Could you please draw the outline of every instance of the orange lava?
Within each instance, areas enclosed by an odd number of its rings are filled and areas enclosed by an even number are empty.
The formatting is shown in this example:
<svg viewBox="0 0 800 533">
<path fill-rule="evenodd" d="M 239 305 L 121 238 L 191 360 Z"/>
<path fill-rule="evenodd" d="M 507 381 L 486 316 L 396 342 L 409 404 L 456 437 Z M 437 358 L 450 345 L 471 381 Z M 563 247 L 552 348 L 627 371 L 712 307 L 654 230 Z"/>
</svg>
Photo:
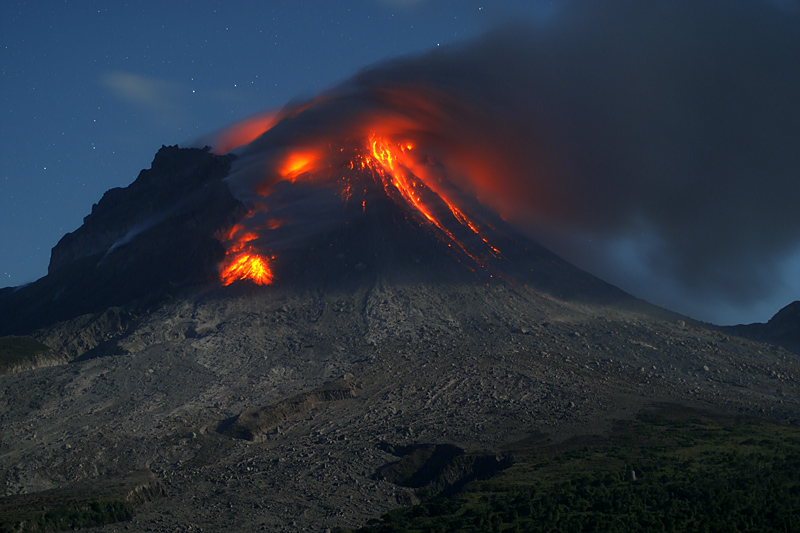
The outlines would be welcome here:
<svg viewBox="0 0 800 533">
<path fill-rule="evenodd" d="M 271 270 L 267 259 L 257 254 L 245 252 L 239 252 L 233 254 L 230 258 L 225 261 L 226 265 L 221 272 L 220 277 L 222 284 L 226 286 L 238 280 L 250 280 L 259 285 L 267 285 L 273 283 L 273 274 Z"/>
<path fill-rule="evenodd" d="M 227 246 L 226 257 L 221 264 L 220 279 L 225 287 L 238 280 L 249 280 L 259 285 L 267 285 L 272 283 L 274 278 L 269 259 L 254 251 L 251 243 L 260 237 L 255 231 L 249 230 L 243 222 L 239 222 L 217 237 Z M 280 221 L 275 221 L 276 227 L 280 225 Z M 272 226 L 272 221 L 268 224 Z"/>
<path fill-rule="evenodd" d="M 295 151 L 291 152 L 284 162 L 282 168 L 278 171 L 282 177 L 291 181 L 295 181 L 299 176 L 307 172 L 314 170 L 314 165 L 319 157 L 319 154 L 314 151 L 309 150 L 305 151 Z"/>
<path fill-rule="evenodd" d="M 438 198 L 445 204 L 455 219 L 462 225 L 468 228 L 484 242 L 494 255 L 499 256 L 500 252 L 482 235 L 476 223 L 471 220 L 435 186 L 434 180 L 429 177 L 422 167 L 409 155 L 415 144 L 409 142 L 401 143 L 395 145 L 386 139 L 371 135 L 369 143 L 371 158 L 367 158 L 367 165 L 372 166 L 372 161 L 377 162 L 382 170 L 391 177 L 391 184 L 399 191 L 406 201 L 449 238 L 448 245 L 454 244 L 474 261 L 479 264 L 484 263 L 455 236 L 434 213 L 430 206 L 426 205 L 417 189 L 426 187 L 435 193 Z"/>
<path fill-rule="evenodd" d="M 392 178 L 392 185 L 398 189 L 406 200 L 422 214 L 427 219 L 443 231 L 449 233 L 432 214 L 428 208 L 422 203 L 422 199 L 416 189 L 422 184 L 397 163 L 397 155 L 393 150 L 388 141 L 372 137 L 370 140 L 370 147 L 372 156 L 380 165 Z"/>
</svg>

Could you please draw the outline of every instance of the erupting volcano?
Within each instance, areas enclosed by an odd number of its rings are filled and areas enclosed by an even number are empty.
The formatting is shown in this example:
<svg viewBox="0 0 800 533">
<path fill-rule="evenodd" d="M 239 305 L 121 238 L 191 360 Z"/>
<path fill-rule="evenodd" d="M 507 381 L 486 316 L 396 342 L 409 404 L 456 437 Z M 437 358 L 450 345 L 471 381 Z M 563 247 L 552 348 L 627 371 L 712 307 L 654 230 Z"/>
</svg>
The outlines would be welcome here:
<svg viewBox="0 0 800 533">
<path fill-rule="evenodd" d="M 5 331 L 17 331 L 137 301 L 145 303 L 188 286 L 216 288 L 222 285 L 336 288 L 379 280 L 486 284 L 507 282 L 526 285 L 559 297 L 618 297 L 624 293 L 569 264 L 517 229 L 521 212 L 525 221 L 538 220 L 553 223 L 593 210 L 579 201 L 570 203 L 556 184 L 565 175 L 565 152 L 554 149 L 561 131 L 548 125 L 548 136 L 538 137 L 547 123 L 537 100 L 530 107 L 517 97 L 506 100 L 469 81 L 475 74 L 455 60 L 433 56 L 374 67 L 319 96 L 244 120 L 201 142 L 199 148 L 164 147 L 130 187 L 108 191 L 77 230 L 67 235 L 54 247 L 48 277 L 5 296 L 8 319 L 1 325 Z M 26 303 L 28 293 L 36 295 L 37 306 Z"/>
<path fill-rule="evenodd" d="M 435 238 L 451 256 L 472 271 L 492 276 L 498 275 L 497 264 L 507 261 L 498 241 L 509 236 L 501 219 L 482 203 L 480 193 L 492 193 L 503 186 L 503 180 L 493 180 L 492 173 L 510 172 L 501 160 L 507 156 L 509 147 L 479 131 L 492 122 L 478 110 L 469 108 L 468 100 L 421 85 L 373 88 L 356 86 L 348 92 L 324 95 L 315 100 L 240 123 L 219 134 L 213 143 L 217 154 L 231 151 L 239 157 L 227 182 L 238 199 L 247 207 L 237 222 L 217 235 L 227 253 L 219 268 L 221 282 L 226 285 L 241 279 L 264 285 L 280 280 L 273 265 L 282 261 L 287 239 L 296 247 L 297 235 L 323 233 L 370 216 L 373 204 L 384 208 L 387 197 L 407 222 Z M 304 215 L 287 205 L 299 195 L 306 198 L 300 212 L 317 203 L 325 207 L 310 210 Z M 505 237 L 498 235 L 497 224 L 503 224 Z"/>
<path fill-rule="evenodd" d="M 528 285 L 561 297 L 568 294 L 619 296 L 622 292 L 575 268 L 514 229 L 503 218 L 521 196 L 513 184 L 521 169 L 535 174 L 537 166 L 523 165 L 505 118 L 492 116 L 466 94 L 440 90 L 430 83 L 389 83 L 366 76 L 315 99 L 243 121 L 218 134 L 206 149 L 161 148 L 152 164 L 130 187 L 108 191 L 77 231 L 65 236 L 54 249 L 48 277 L 7 297 L 6 331 L 45 324 L 118 305 L 160 297 L 186 286 L 228 286 L 234 283 L 332 288 L 384 279 L 411 281 L 485 283 L 500 280 Z M 39 306 L 26 304 L 27 294 L 35 293 Z"/>
<path fill-rule="evenodd" d="M 108 190 L 76 231 L 66 234 L 53 249 L 47 276 L 23 287 L 0 290 L 0 530 L 58 523 L 67 528 L 136 515 L 128 530 L 290 531 L 396 527 L 403 515 L 424 520 L 406 529 L 486 530 L 635 529 L 645 523 L 685 529 L 734 516 L 717 530 L 791 524 L 800 499 L 791 472 L 796 461 L 800 412 L 799 303 L 790 304 L 767 324 L 722 329 L 652 305 L 574 266 L 547 239 L 547 230 L 600 239 L 644 235 L 646 264 L 692 272 L 698 256 L 716 258 L 708 272 L 744 287 L 747 258 L 797 242 L 796 176 L 800 175 L 797 53 L 780 56 L 800 32 L 780 20 L 765 27 L 773 46 L 764 48 L 743 1 L 625 2 L 610 12 L 608 2 L 573 2 L 576 23 L 516 36 L 504 31 L 475 44 L 374 66 L 320 96 L 242 121 L 191 148 L 164 145 L 130 186 Z M 741 517 L 715 512 L 743 487 L 762 487 L 751 500 L 736 498 Z M 379 514 L 420 501 L 422 506 L 373 523 Z M 626 261 L 638 260 L 629 246 L 619 252 Z M 505 467 L 515 469 L 494 480 L 482 481 Z M 553 480 L 553 490 L 528 490 Z M 698 460 L 681 470 L 688 453 Z"/>
<path fill-rule="evenodd" d="M 291 149 L 267 167 L 265 177 L 256 188 L 255 205 L 233 226 L 219 237 L 226 247 L 226 257 L 221 265 L 220 279 L 226 286 L 236 280 L 245 279 L 261 285 L 273 283 L 274 277 L 268 264 L 277 257 L 270 252 L 270 233 L 280 227 L 283 221 L 273 217 L 269 207 L 270 197 L 277 187 L 295 184 L 330 189 L 338 196 L 344 216 L 366 212 L 371 195 L 383 193 L 408 213 L 409 218 L 432 233 L 458 255 L 464 255 L 470 260 L 470 268 L 487 268 L 488 257 L 501 258 L 502 254 L 483 233 L 491 228 L 470 217 L 458 203 L 463 194 L 448 183 L 440 163 L 421 154 L 413 141 L 398 140 L 372 132 L 359 142 L 331 139 L 326 146 Z M 469 232 L 484 245 L 476 248 L 456 234 Z M 250 128 L 252 123 L 248 122 L 227 133 L 226 138 L 244 137 L 237 130 Z"/>
</svg>

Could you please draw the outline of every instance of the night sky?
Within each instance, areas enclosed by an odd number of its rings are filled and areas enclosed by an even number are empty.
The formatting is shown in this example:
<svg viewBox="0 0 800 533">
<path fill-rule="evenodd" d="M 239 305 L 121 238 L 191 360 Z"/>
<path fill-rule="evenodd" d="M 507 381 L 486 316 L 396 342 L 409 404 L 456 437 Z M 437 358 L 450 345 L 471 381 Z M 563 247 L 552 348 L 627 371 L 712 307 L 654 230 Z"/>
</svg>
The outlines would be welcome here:
<svg viewBox="0 0 800 533">
<path fill-rule="evenodd" d="M 66 232 L 74 231 L 107 189 L 129 185 L 141 169 L 148 167 L 161 144 L 187 146 L 213 131 L 258 112 L 277 108 L 294 99 L 306 98 L 341 83 L 364 68 L 390 58 L 414 54 L 470 40 L 508 22 L 527 25 L 535 32 L 558 14 L 561 2 L 522 0 L 463 1 L 409 0 L 222 2 L 108 2 L 53 0 L 46 2 L 3 2 L 0 8 L 0 229 L 0 286 L 20 286 L 46 274 L 50 250 Z M 635 276 L 637 251 L 622 237 L 585 253 L 568 254 L 569 248 L 599 246 L 585 235 L 555 250 L 637 295 L 703 319 L 726 323 L 764 321 L 782 306 L 800 297 L 800 256 L 781 241 L 780 262 L 773 270 L 787 278 L 765 298 L 712 298 L 682 306 L 675 296 L 692 293 L 680 280 L 665 278 L 662 288 L 654 288 L 652 276 Z M 774 0 L 769 6 L 797 22 L 795 0 Z M 613 258 L 597 261 L 604 252 Z"/>
</svg>

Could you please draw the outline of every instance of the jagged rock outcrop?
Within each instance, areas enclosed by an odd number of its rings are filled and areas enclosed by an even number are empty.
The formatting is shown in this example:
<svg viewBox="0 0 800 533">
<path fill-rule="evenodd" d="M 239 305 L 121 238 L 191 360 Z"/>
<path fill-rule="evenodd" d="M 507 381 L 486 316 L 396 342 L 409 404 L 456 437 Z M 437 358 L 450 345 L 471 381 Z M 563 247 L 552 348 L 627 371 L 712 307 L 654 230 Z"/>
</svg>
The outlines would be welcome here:
<svg viewBox="0 0 800 533">
<path fill-rule="evenodd" d="M 52 274 L 87 256 L 110 253 L 132 241 L 136 236 L 164 223 L 169 218 L 189 214 L 198 198 L 208 199 L 208 188 L 214 188 L 228 172 L 232 158 L 216 156 L 207 150 L 163 146 L 156 154 L 150 169 L 142 170 L 136 180 L 128 187 L 109 189 L 85 218 L 82 226 L 73 232 L 66 234 L 52 250 L 48 272 Z M 206 223 L 206 213 L 192 213 L 195 217 L 185 217 L 186 230 Z"/>
<path fill-rule="evenodd" d="M 241 206 L 222 180 L 228 173 L 233 156 L 218 156 L 205 149 L 186 149 L 164 146 L 156 155 L 150 169 L 143 170 L 129 187 L 108 190 L 77 230 L 64 236 L 53 249 L 48 275 L 33 283 L 15 290 L 7 290 L 0 294 L 0 334 L 15 334 L 28 332 L 45 325 L 136 301 L 153 301 L 178 286 L 205 281 L 216 276 L 216 266 L 224 254 L 224 247 L 214 236 L 219 229 L 227 224 Z"/>
</svg>

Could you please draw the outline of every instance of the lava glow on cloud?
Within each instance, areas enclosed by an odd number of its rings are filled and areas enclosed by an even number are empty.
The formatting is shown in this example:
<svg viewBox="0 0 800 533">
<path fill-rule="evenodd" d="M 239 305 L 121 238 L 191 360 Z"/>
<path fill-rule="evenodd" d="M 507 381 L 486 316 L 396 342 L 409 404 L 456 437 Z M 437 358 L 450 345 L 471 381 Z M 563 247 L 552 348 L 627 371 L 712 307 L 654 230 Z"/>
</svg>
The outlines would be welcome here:
<svg viewBox="0 0 800 533">
<path fill-rule="evenodd" d="M 473 43 L 377 65 L 315 99 L 237 124 L 221 134 L 213 147 L 220 153 L 234 150 L 238 157 L 227 185 L 251 210 L 238 229 L 223 239 L 230 253 L 243 242 L 265 259 L 274 253 L 275 220 L 293 224 L 286 210 L 275 212 L 272 197 L 283 192 L 286 183 L 319 185 L 342 201 L 363 207 L 370 199 L 359 176 L 365 172 L 395 201 L 404 202 L 456 248 L 462 241 L 453 231 L 482 236 L 481 222 L 472 219 L 468 205 L 480 204 L 520 227 L 565 258 L 655 303 L 666 301 L 655 280 L 692 300 L 683 308 L 702 318 L 732 320 L 702 305 L 747 307 L 777 295 L 786 304 L 790 298 L 779 277 L 784 263 L 800 246 L 800 149 L 800 17 L 756 0 L 585 1 L 565 1 L 555 17 L 532 28 L 502 28 Z M 498 252 L 487 239 L 480 247 L 462 247 L 478 263 Z M 314 217 L 321 225 L 335 209 L 321 200 Z"/>
</svg>

